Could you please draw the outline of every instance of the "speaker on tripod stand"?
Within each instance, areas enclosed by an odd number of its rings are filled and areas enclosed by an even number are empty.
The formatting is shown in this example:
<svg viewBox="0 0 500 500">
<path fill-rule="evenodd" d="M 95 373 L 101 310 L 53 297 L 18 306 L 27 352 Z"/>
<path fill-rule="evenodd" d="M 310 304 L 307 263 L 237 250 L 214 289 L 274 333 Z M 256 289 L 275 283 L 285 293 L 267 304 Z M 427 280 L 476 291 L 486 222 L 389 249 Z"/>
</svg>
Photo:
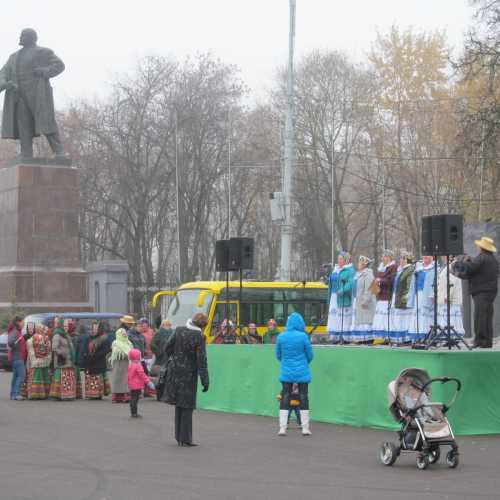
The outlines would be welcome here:
<svg viewBox="0 0 500 500">
<path fill-rule="evenodd" d="M 450 256 L 463 254 L 463 215 L 447 214 L 426 217 L 422 217 L 422 254 L 434 256 L 434 281 L 433 285 L 434 297 L 433 323 L 422 342 L 415 344 L 414 348 L 427 349 L 433 347 L 444 346 L 450 348 L 455 347 L 460 349 L 462 344 L 471 349 L 462 336 L 457 333 L 455 329 L 450 323 L 450 271 L 449 266 Z M 440 326 L 438 320 L 438 267 L 437 260 L 438 256 L 446 256 L 446 266 L 446 325 Z"/>
</svg>

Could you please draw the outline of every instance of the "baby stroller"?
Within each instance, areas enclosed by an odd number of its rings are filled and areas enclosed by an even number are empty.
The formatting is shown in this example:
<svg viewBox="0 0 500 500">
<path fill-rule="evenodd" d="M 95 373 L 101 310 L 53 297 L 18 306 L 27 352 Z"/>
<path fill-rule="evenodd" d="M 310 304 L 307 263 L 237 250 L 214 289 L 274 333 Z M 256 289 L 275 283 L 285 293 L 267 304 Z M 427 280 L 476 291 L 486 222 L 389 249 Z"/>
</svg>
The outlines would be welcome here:
<svg viewBox="0 0 500 500">
<path fill-rule="evenodd" d="M 446 456 L 446 463 L 451 468 L 457 468 L 459 461 L 458 447 L 451 427 L 446 417 L 447 412 L 454 402 L 461 387 L 461 383 L 458 379 L 445 377 L 431 379 L 429 375 L 425 370 L 414 368 L 409 368 L 402 371 L 397 378 L 388 384 L 388 395 L 389 409 L 395 420 L 401 424 L 401 429 L 398 433 L 399 445 L 387 441 L 380 446 L 380 461 L 388 467 L 394 464 L 401 452 L 417 452 L 416 464 L 418 469 L 423 470 L 440 459 L 440 446 L 449 445 L 451 449 Z M 451 400 L 446 404 L 431 401 L 432 392 L 431 387 L 434 382 L 447 383 L 452 382 L 456 384 L 456 390 Z"/>
</svg>

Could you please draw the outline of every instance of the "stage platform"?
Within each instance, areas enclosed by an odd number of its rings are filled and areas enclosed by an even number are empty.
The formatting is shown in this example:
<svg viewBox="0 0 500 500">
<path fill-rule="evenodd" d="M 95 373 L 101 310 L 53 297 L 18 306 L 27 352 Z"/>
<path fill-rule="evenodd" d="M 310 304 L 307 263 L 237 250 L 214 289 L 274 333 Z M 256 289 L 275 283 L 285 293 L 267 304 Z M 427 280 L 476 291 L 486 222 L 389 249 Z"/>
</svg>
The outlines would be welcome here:
<svg viewBox="0 0 500 500">
<path fill-rule="evenodd" d="M 311 420 L 323 422 L 373 428 L 394 429 L 399 428 L 389 414 L 387 403 L 387 385 L 403 368 L 414 367 L 426 369 L 432 377 L 446 376 L 460 378 L 463 386 L 456 403 L 449 413 L 449 419 L 457 435 L 500 434 L 500 349 L 466 351 L 462 350 L 418 351 L 406 348 L 339 346 L 315 346 L 310 389 Z M 278 416 L 279 364 L 274 355 L 274 346 L 244 345 L 208 345 L 207 349 L 210 377 L 210 389 L 208 393 L 199 393 L 199 408 L 218 411 L 273 416 Z M 433 400 L 445 402 L 453 383 L 442 386 L 433 384 Z"/>
</svg>

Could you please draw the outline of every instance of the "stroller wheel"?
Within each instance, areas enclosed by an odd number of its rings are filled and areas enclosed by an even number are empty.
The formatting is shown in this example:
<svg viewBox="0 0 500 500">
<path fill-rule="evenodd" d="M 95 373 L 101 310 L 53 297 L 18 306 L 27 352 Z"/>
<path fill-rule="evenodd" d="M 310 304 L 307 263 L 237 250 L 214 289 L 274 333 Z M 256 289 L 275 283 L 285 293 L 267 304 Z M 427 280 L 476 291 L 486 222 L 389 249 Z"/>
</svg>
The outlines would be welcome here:
<svg viewBox="0 0 500 500">
<path fill-rule="evenodd" d="M 453 450 L 452 450 L 447 453 L 446 460 L 448 467 L 452 468 L 456 468 L 459 464 L 459 456 L 457 451 Z"/>
<path fill-rule="evenodd" d="M 429 451 L 429 456 L 428 454 L 429 462 L 430 464 L 434 464 L 438 462 L 440 457 L 440 449 L 441 448 L 437 447 L 430 450 Z"/>
<path fill-rule="evenodd" d="M 379 453 L 379 457 L 382 463 L 387 466 L 392 466 L 396 461 L 399 454 L 399 449 L 394 443 L 390 442 L 385 442 L 381 445 Z"/>
<path fill-rule="evenodd" d="M 418 469 L 420 470 L 424 470 L 428 467 L 430 462 L 429 460 L 429 456 L 426 454 L 418 454 L 417 457 L 416 464 Z"/>
</svg>

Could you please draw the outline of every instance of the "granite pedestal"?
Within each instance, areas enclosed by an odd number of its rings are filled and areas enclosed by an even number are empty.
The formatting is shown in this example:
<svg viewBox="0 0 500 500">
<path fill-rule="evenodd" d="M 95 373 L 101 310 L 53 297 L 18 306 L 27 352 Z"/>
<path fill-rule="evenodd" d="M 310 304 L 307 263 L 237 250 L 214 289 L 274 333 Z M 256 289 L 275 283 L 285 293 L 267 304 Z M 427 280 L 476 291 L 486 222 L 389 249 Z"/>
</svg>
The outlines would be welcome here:
<svg viewBox="0 0 500 500">
<path fill-rule="evenodd" d="M 81 265 L 79 241 L 79 200 L 78 171 L 72 166 L 42 162 L 29 164 L 19 163 L 0 166 L 0 311 L 16 307 L 26 312 L 57 311 L 88 311 L 93 309 L 89 304 L 87 275 Z"/>
</svg>

